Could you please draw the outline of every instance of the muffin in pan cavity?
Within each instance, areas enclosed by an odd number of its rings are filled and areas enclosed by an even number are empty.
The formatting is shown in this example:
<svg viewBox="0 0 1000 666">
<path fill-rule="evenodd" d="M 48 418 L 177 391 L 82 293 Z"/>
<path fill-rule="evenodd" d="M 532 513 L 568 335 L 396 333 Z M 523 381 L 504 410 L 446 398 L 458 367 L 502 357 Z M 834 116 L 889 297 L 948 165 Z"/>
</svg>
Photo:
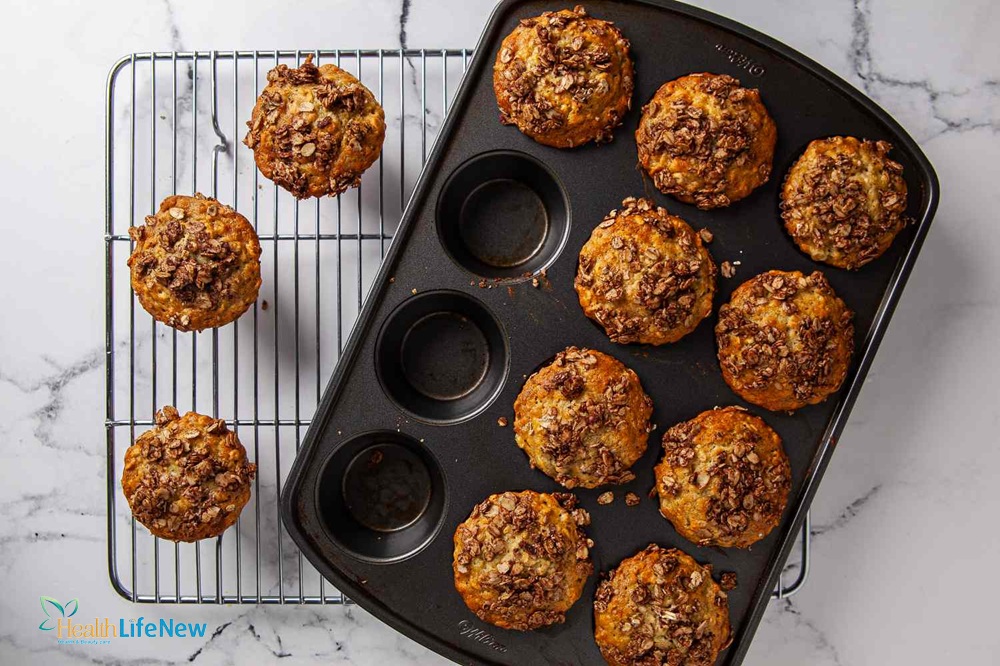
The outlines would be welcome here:
<svg viewBox="0 0 1000 666">
<path fill-rule="evenodd" d="M 833 137 L 812 141 L 786 175 L 781 194 L 781 212 L 785 227 L 799 248 L 814 260 L 847 269 L 857 269 L 882 255 L 909 221 L 905 213 L 907 208 L 907 189 L 901 165 L 888 157 L 892 145 L 885 141 L 860 140 L 853 137 Z"/>
<path fill-rule="evenodd" d="M 135 244 L 128 261 L 132 287 L 142 307 L 156 319 L 180 331 L 195 331 L 222 326 L 236 320 L 256 301 L 261 282 L 260 265 L 261 248 L 257 234 L 246 218 L 233 209 L 200 194 L 193 196 L 174 195 L 163 200 L 157 213 L 146 217 L 144 225 L 129 228 L 129 234 Z"/>
<path fill-rule="evenodd" d="M 672 426 L 663 436 L 664 457 L 654 470 L 661 514 L 671 522 L 679 534 L 698 545 L 745 548 L 765 537 L 779 522 L 787 502 L 791 478 L 791 469 L 779 435 L 760 418 L 739 407 L 725 407 L 706 411 L 688 421 Z"/>
<path fill-rule="evenodd" d="M 173 406 L 165 406 L 155 414 L 155 426 L 138 437 L 125 453 L 122 488 L 134 516 L 155 536 L 173 541 L 191 542 L 218 536 L 236 522 L 242 509 L 250 498 L 251 484 L 256 472 L 256 465 L 247 461 L 246 451 L 235 434 L 228 430 L 224 421 L 193 412 L 181 416 Z"/>
<path fill-rule="evenodd" d="M 588 16 L 583 7 L 578 6 L 571 10 L 562 10 L 523 20 L 503 41 L 494 64 L 493 86 L 500 111 L 501 123 L 516 125 L 524 134 L 545 145 L 566 149 L 590 142 L 608 142 L 630 107 L 634 83 L 634 73 L 628 41 L 611 22 Z"/>
<path fill-rule="evenodd" d="M 725 207 L 748 196 L 752 191 L 767 182 L 770 177 L 777 134 L 775 125 L 762 102 L 758 90 L 743 88 L 738 80 L 728 75 L 695 73 L 664 83 L 644 107 L 636 133 L 639 161 L 660 191 L 702 209 Z"/>
<path fill-rule="evenodd" d="M 531 465 L 568 488 L 594 488 L 605 484 L 629 482 L 636 477 L 629 468 L 646 452 L 653 403 L 644 391 L 636 374 L 615 358 L 594 350 L 570 347 L 556 355 L 553 361 L 529 377 L 514 403 L 515 418 L 514 432 L 517 445 L 527 454 Z"/>
<path fill-rule="evenodd" d="M 635 555 L 622 561 L 598 587 L 594 600 L 595 639 L 604 658 L 610 666 L 713 666 L 719 653 L 732 642 L 727 593 L 712 579 L 710 567 L 699 565 L 692 557 L 677 549 L 668 549 L 652 544 Z"/>
<path fill-rule="evenodd" d="M 719 359 L 724 379 L 733 390 L 747 401 L 773 411 L 790 411 L 821 402 L 839 389 L 845 378 L 853 355 L 854 343 L 853 313 L 836 294 L 823 274 L 817 271 L 807 276 L 797 271 L 771 270 L 746 281 L 733 292 L 730 302 L 720 308 L 716 332 Z"/>
<path fill-rule="evenodd" d="M 256 164 L 263 175 L 290 192 L 297 198 L 334 196 L 360 184 L 362 173 L 372 165 L 380 155 L 385 135 L 384 111 L 368 88 L 351 74 L 333 64 L 314 65 L 311 53 L 299 67 L 293 69 L 281 63 L 267 74 L 268 83 L 258 98 L 252 113 L 244 143 L 253 150 Z"/>
<path fill-rule="evenodd" d="M 482 620 L 501 628 L 525 631 L 563 622 L 567 611 L 578 600 L 593 569 L 589 553 L 593 543 L 581 529 L 590 523 L 589 514 L 577 505 L 576 497 L 567 493 L 547 494 L 527 490 L 492 495 L 475 507 L 469 517 L 457 527 L 454 537 L 454 572 L 456 588 L 468 607 Z"/>
<path fill-rule="evenodd" d="M 716 267 L 700 236 L 682 219 L 672 215 L 648 199 L 628 197 L 620 208 L 612 211 L 594 230 L 580 252 L 575 286 L 583 312 L 602 326 L 612 341 L 618 343 L 640 343 L 658 345 L 675 342 L 692 331 L 711 312 L 716 285 Z"/>
</svg>

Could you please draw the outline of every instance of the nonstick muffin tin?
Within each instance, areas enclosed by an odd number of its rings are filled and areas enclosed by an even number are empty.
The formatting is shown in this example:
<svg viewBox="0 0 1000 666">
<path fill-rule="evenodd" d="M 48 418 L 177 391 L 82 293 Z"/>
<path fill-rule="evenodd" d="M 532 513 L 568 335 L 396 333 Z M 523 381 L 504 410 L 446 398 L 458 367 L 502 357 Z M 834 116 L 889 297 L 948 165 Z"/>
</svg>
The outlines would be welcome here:
<svg viewBox="0 0 1000 666">
<path fill-rule="evenodd" d="M 603 664 L 593 637 L 593 595 L 600 575 L 651 543 L 680 548 L 719 573 L 736 572 L 739 586 L 729 594 L 734 642 L 718 661 L 731 666 L 742 660 L 929 227 L 939 190 L 933 168 L 904 130 L 872 102 L 822 67 L 759 33 L 703 11 L 667 1 L 586 3 L 588 14 L 614 22 L 630 40 L 637 73 L 633 106 L 611 144 L 564 150 L 545 147 L 500 122 L 492 86 L 492 65 L 501 40 L 524 18 L 567 7 L 561 3 L 506 0 L 494 12 L 353 333 L 297 457 L 282 496 L 282 516 L 290 535 L 318 570 L 363 607 L 408 636 L 463 664 Z M 745 404 L 725 385 L 718 366 L 713 329 L 719 307 L 742 281 L 769 269 L 821 271 L 856 314 L 856 354 L 844 387 L 826 402 L 791 413 L 771 413 L 747 404 L 781 435 L 794 473 L 788 507 L 778 528 L 749 550 L 698 547 L 679 536 L 647 497 L 665 428 L 718 405 Z M 557 483 L 531 468 L 512 436 L 513 402 L 527 377 L 570 344 L 611 354 L 636 371 L 654 404 L 656 429 L 629 485 L 574 491 L 592 517 L 594 576 L 563 624 L 523 634 L 486 625 L 468 610 L 452 585 L 452 536 L 457 525 L 488 495 L 506 490 L 560 491 Z M 578 252 L 596 225 L 627 196 L 648 196 L 698 229 L 706 227 L 715 235 L 710 250 L 717 263 L 739 261 L 735 278 L 720 278 L 713 315 L 679 343 L 658 347 L 613 344 L 582 312 L 573 287 Z M 767 184 L 728 208 L 704 212 L 658 193 L 638 169 L 634 134 L 641 107 L 663 81 L 700 71 L 731 75 L 758 89 L 779 130 L 772 176 Z M 891 141 L 909 187 L 909 215 L 914 218 L 885 255 L 855 273 L 816 264 L 798 250 L 782 228 L 777 195 L 783 175 L 811 140 L 835 134 Z M 617 500 L 600 507 L 596 497 L 611 488 Z M 629 490 L 644 498 L 631 508 L 622 499 Z"/>
</svg>

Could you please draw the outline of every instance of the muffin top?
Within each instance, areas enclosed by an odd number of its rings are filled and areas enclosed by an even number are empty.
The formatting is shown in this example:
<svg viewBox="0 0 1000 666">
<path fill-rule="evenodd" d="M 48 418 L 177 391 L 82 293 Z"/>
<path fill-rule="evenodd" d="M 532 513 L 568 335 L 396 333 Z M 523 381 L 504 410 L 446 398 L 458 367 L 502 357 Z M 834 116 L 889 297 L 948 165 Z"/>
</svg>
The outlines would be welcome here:
<svg viewBox="0 0 1000 666">
<path fill-rule="evenodd" d="M 301 66 L 293 69 L 281 63 L 267 74 L 268 83 L 257 99 L 244 143 L 254 151 L 255 162 L 262 174 L 299 198 L 333 196 L 360 184 L 361 175 L 380 155 L 385 133 L 384 111 L 372 94 L 357 78 L 333 64 L 313 65 L 313 55 L 307 55 Z"/>
<path fill-rule="evenodd" d="M 907 207 L 907 187 L 902 175 L 903 167 L 887 156 L 892 147 L 888 142 L 863 140 L 852 137 L 833 137 L 812 141 L 788 173 L 781 192 L 781 210 L 786 229 L 800 249 L 814 260 L 847 269 L 857 269 L 882 255 L 909 221 L 905 214 Z"/>
<path fill-rule="evenodd" d="M 779 436 L 760 418 L 739 407 L 727 407 L 703 412 L 693 419 L 673 426 L 663 436 L 664 455 L 655 472 L 661 512 L 682 536 L 701 546 L 748 547 L 763 538 L 778 524 L 785 507 L 790 486 L 791 470 Z"/>
<path fill-rule="evenodd" d="M 681 77 L 662 85 L 643 109 L 636 135 L 639 160 L 660 191 L 703 209 L 723 207 L 744 198 L 768 180 L 771 172 L 777 128 L 763 105 L 758 90 L 742 88 L 738 80 L 728 75 L 698 73 Z"/>
<path fill-rule="evenodd" d="M 711 312 L 716 280 L 715 265 L 700 236 L 685 222 L 649 200 L 630 197 L 624 200 L 621 209 L 612 211 L 594 230 L 590 238 L 581 250 L 575 286 L 584 313 L 602 326 L 612 341 L 619 343 L 642 343 L 658 345 L 674 342 L 691 332 Z"/>
<path fill-rule="evenodd" d="M 636 374 L 614 358 L 594 350 L 570 347 L 556 355 L 553 361 L 529 377 L 514 403 L 516 443 L 527 453 L 531 464 L 567 488 L 582 487 L 591 488 L 610 483 L 625 483 L 635 478 L 629 468 L 645 453 L 650 425 L 652 402 L 643 390 Z"/>
<path fill-rule="evenodd" d="M 468 519 L 459 525 L 454 536 L 454 571 L 456 588 L 469 608 L 483 621 L 504 628 L 524 631 L 564 621 L 566 611 L 579 599 L 586 581 L 593 571 L 588 550 L 594 545 L 581 528 L 591 521 L 586 511 L 578 507 L 576 497 L 567 493 L 546 494 L 527 490 L 492 495 L 474 508 Z"/>
<path fill-rule="evenodd" d="M 573 147 L 590 141 L 607 142 L 631 105 L 634 76 L 628 41 L 612 23 L 588 16 L 582 6 L 570 10 L 563 10 L 521 20 L 519 24 L 502 42 L 494 67 L 494 87 L 502 123 L 516 125 L 522 132 L 542 144 L 563 148 Z"/>
<path fill-rule="evenodd" d="M 189 542 L 217 536 L 234 523 L 250 495 L 250 485 L 256 473 L 256 465 L 247 461 L 246 451 L 234 433 L 228 430 L 223 421 L 193 412 L 180 416 L 173 406 L 165 406 L 155 414 L 155 427 L 140 435 L 126 451 L 122 481 L 123 491 L 136 519 L 157 536 L 168 540 Z"/>
<path fill-rule="evenodd" d="M 838 390 L 846 376 L 853 352 L 854 339 L 853 313 L 835 293 L 823 274 L 817 271 L 808 276 L 796 271 L 771 270 L 746 281 L 733 292 L 730 302 L 720 308 L 716 332 L 719 358 L 724 378 L 731 388 L 747 401 L 771 410 L 794 410 L 809 404 L 819 403 Z"/>
<path fill-rule="evenodd" d="M 256 233 L 246 218 L 231 208 L 200 194 L 192 196 L 173 195 L 163 200 L 157 214 L 145 217 L 145 225 L 129 228 L 129 234 L 135 244 L 128 262 L 131 273 L 131 284 L 143 308 L 159 321 L 182 331 L 196 331 L 224 325 L 235 320 L 255 302 L 261 282 L 260 263 L 261 247 Z"/>
<path fill-rule="evenodd" d="M 595 640 L 609 666 L 711 666 L 731 640 L 727 595 L 712 578 L 710 567 L 700 565 L 692 558 L 678 549 L 666 549 L 651 543 L 646 549 L 623 561 L 599 586 L 594 600 Z"/>
</svg>

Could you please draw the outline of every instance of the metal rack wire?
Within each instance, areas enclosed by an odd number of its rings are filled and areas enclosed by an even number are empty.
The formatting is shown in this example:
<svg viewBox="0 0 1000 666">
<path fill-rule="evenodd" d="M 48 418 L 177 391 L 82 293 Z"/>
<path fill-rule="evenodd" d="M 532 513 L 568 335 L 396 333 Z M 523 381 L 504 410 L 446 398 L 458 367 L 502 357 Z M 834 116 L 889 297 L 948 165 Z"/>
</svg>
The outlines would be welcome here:
<svg viewBox="0 0 1000 666">
<path fill-rule="evenodd" d="M 121 58 L 112 69 L 107 82 L 105 271 L 106 275 L 106 408 L 109 578 L 118 593 L 133 602 L 160 603 L 342 604 L 350 602 L 306 563 L 283 530 L 277 509 L 281 485 L 396 226 L 471 55 L 468 49 L 396 50 L 243 51 L 140 53 Z M 333 62 L 357 75 L 376 95 L 386 110 L 387 134 L 382 157 L 363 177 L 361 186 L 334 199 L 299 202 L 259 175 L 249 150 L 238 143 L 246 117 L 271 68 L 282 62 L 295 67 L 310 52 L 318 63 Z M 132 245 L 126 229 L 157 209 L 165 195 L 201 191 L 234 206 L 251 220 L 261 240 L 263 285 L 256 307 L 234 324 L 202 334 L 180 333 L 157 323 L 137 306 L 124 265 Z M 220 416 L 236 431 L 259 467 L 253 495 L 236 526 L 215 540 L 191 544 L 165 543 L 138 527 L 118 489 L 124 451 L 164 403 Z M 808 578 L 810 522 L 806 519 L 797 556 L 787 565 L 774 597 L 794 595 Z"/>
</svg>

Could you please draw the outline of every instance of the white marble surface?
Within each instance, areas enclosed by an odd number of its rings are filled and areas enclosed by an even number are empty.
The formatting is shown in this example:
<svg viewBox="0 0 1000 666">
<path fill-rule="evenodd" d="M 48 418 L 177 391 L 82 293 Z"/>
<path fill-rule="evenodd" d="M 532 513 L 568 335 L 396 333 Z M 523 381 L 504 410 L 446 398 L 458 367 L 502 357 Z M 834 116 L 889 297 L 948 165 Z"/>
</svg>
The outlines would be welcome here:
<svg viewBox="0 0 1000 666">
<path fill-rule="evenodd" d="M 712 0 L 703 5 L 762 30 L 815 58 L 868 92 L 902 122 L 928 153 L 941 179 L 943 195 L 937 219 L 814 505 L 813 573 L 804 591 L 793 600 L 771 605 L 745 663 L 752 665 L 990 664 L 1000 662 L 1000 636 L 994 627 L 1000 583 L 992 571 L 1000 559 L 997 425 L 1000 363 L 995 351 L 1000 309 L 996 211 L 1000 205 L 995 173 L 1000 141 L 1000 6 L 990 0 L 942 3 L 931 0 L 772 0 L 752 3 Z M 107 582 L 104 503 L 103 248 L 100 238 L 103 206 L 103 85 L 110 63 L 126 52 L 199 48 L 446 46 L 473 45 L 492 3 L 488 0 L 386 0 L 266 3 L 253 0 L 198 3 L 179 0 L 87 3 L 17 0 L 6 3 L 0 39 L 7 89 L 0 103 L 6 131 L 0 164 L 6 253 L 0 269 L 6 312 L 0 331 L 0 656 L 0 663 L 262 663 L 441 664 L 445 661 L 397 634 L 358 609 L 266 607 L 179 608 L 174 618 L 209 622 L 210 639 L 119 642 L 107 647 L 56 646 L 50 634 L 38 631 L 40 595 L 77 595 L 89 614 L 132 617 L 136 610 L 116 596 Z"/>
</svg>

